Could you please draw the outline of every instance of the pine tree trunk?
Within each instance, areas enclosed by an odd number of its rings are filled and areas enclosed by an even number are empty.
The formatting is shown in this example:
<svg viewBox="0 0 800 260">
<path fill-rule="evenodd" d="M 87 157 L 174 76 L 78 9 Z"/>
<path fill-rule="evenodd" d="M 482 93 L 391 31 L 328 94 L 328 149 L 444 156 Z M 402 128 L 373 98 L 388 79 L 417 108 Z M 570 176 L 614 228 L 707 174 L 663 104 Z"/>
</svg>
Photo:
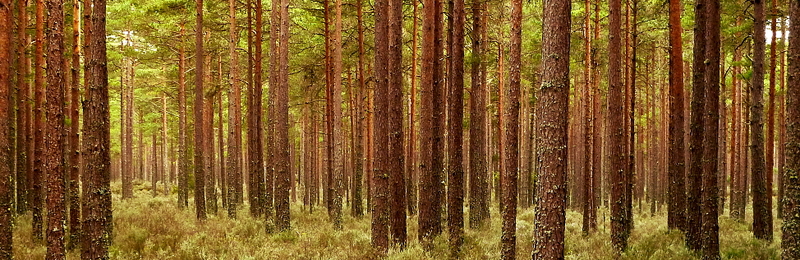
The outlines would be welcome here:
<svg viewBox="0 0 800 260">
<path fill-rule="evenodd" d="M 11 33 L 12 29 L 11 8 L 11 0 L 2 0 L 0 3 L 0 16 L 4 17 L 0 22 L 0 61 L 0 118 L 3 118 L 0 128 L 0 167 L 0 258 L 7 259 L 13 259 L 12 240 L 13 229 L 12 224 L 13 217 L 12 202 L 14 195 L 13 173 L 12 170 L 14 165 L 13 154 L 11 154 L 12 141 L 12 137 L 15 133 L 11 132 L 13 122 L 6 119 L 10 118 L 14 104 L 9 102 L 12 94 L 11 67 L 11 60 L 12 40 Z"/>
<path fill-rule="evenodd" d="M 18 98 L 19 105 L 18 126 L 18 162 L 16 182 L 17 188 L 17 198 L 16 205 L 18 214 L 26 213 L 29 209 L 30 197 L 31 192 L 29 186 L 30 177 L 33 171 L 33 146 L 31 128 L 32 102 L 30 96 L 30 86 L 28 78 L 29 74 L 30 60 L 26 54 L 26 48 L 31 41 L 26 30 L 29 22 L 28 15 L 28 1 L 17 1 L 18 6 L 17 31 L 18 35 L 17 46 L 18 67 L 17 74 L 17 83 L 19 87 Z"/>
<path fill-rule="evenodd" d="M 786 143 L 786 162 L 783 181 L 784 189 L 784 197 L 782 201 L 784 209 L 781 245 L 783 250 L 782 255 L 783 259 L 800 259 L 800 127 L 800 92 L 800 82 L 797 77 L 800 73 L 800 39 L 792 34 L 789 39 L 788 56 L 788 77 L 786 87 Z M 792 1 L 789 8 L 790 19 L 796 20 L 800 18 L 800 3 Z M 800 31 L 800 24 L 790 23 L 789 31 Z"/>
<path fill-rule="evenodd" d="M 686 236 L 687 246 L 693 250 L 699 251 L 702 246 L 701 232 L 702 220 L 702 188 L 704 139 L 704 133 L 703 116 L 705 109 L 706 68 L 704 64 L 706 57 L 706 38 L 705 33 L 707 24 L 706 19 L 707 14 L 706 7 L 706 3 L 702 1 L 698 1 L 695 5 L 695 19 L 693 56 L 694 58 L 692 66 L 693 73 L 691 103 L 690 128 L 690 142 L 688 162 L 689 169 L 687 173 L 687 227 Z"/>
<path fill-rule="evenodd" d="M 379 255 L 385 255 L 389 249 L 388 234 L 390 223 L 389 205 L 391 197 L 389 186 L 389 175 L 388 162 L 389 156 L 388 147 L 389 143 L 388 110 L 389 77 L 390 35 L 390 7 L 389 0 L 376 0 L 375 5 L 375 65 L 374 105 L 374 120 L 371 125 L 374 129 L 372 136 L 374 137 L 372 150 L 375 157 L 372 176 L 373 191 L 369 193 L 373 204 L 369 204 L 372 208 L 372 223 L 371 227 L 372 235 L 371 239 L 373 247 Z"/>
<path fill-rule="evenodd" d="M 450 29 L 452 33 L 450 51 L 450 69 L 448 75 L 449 86 L 448 103 L 448 123 L 449 129 L 448 140 L 449 156 L 447 200 L 448 230 L 452 257 L 458 257 L 463 243 L 464 223 L 464 189 L 463 184 L 464 180 L 463 157 L 463 121 L 464 71 L 464 41 L 465 5 L 463 0 L 450 0 L 449 4 L 453 23 Z M 517 132 L 512 132 L 515 137 Z"/>
<path fill-rule="evenodd" d="M 622 83 L 621 75 L 622 71 L 621 40 L 621 27 L 622 9 L 620 0 L 612 0 L 609 4 L 610 11 L 609 18 L 609 45 L 608 49 L 609 55 L 609 76 L 608 97 L 607 101 L 609 117 L 609 143 L 610 147 L 609 152 L 610 177 L 609 181 L 611 188 L 611 221 L 612 245 L 619 253 L 627 248 L 627 233 L 625 197 L 627 167 L 626 163 L 625 146 L 626 140 L 624 134 L 625 119 L 623 112 L 625 102 L 624 98 L 625 87 Z M 544 193 L 547 189 L 539 189 Z"/>
<path fill-rule="evenodd" d="M 277 75 L 273 74 L 273 78 L 277 78 L 277 83 L 274 87 L 276 95 L 274 97 L 275 114 L 272 115 L 275 122 L 274 137 L 274 150 L 277 152 L 273 162 L 274 163 L 276 180 L 275 185 L 275 210 L 276 214 L 275 219 L 276 226 L 279 231 L 286 231 L 290 229 L 290 215 L 289 192 L 291 184 L 291 174 L 289 132 L 289 110 L 288 55 L 288 41 L 289 37 L 288 24 L 289 19 L 288 12 L 288 0 L 273 0 L 273 28 L 278 27 L 280 33 L 277 38 L 271 38 L 273 55 L 277 56 L 278 65 L 273 63 L 273 73 L 277 71 Z M 279 20 L 276 20 L 276 12 Z"/>
<path fill-rule="evenodd" d="M 470 228 L 478 228 L 484 225 L 489 217 L 488 198 L 488 177 L 486 157 L 486 111 L 485 66 L 483 61 L 484 49 L 484 42 L 483 37 L 485 29 L 485 19 L 483 14 L 486 5 L 481 1 L 476 1 L 471 4 L 473 14 L 472 48 L 472 54 L 475 58 L 471 65 L 470 118 L 471 123 L 469 135 L 470 166 L 469 187 L 470 191 L 469 198 Z"/>
<path fill-rule="evenodd" d="M 773 165 L 766 165 L 764 134 L 764 112 L 763 107 L 764 77 L 765 35 L 761 33 L 754 33 L 753 52 L 753 69 L 750 100 L 750 145 L 751 157 L 753 205 L 753 233 L 756 238 L 771 241 L 773 236 L 772 217 L 771 181 L 768 179 Z M 760 32 L 765 30 L 764 0 L 753 0 L 754 21 L 753 32 Z"/>
<path fill-rule="evenodd" d="M 35 76 L 34 80 L 35 100 L 34 102 L 35 106 L 33 129 L 34 129 L 34 152 L 33 156 L 34 160 L 34 171 L 31 179 L 32 185 L 32 193 L 31 197 L 32 211 L 32 235 L 35 241 L 40 241 L 44 238 L 43 234 L 44 230 L 43 215 L 44 200 L 43 175 L 45 161 L 43 160 L 44 156 L 44 92 L 44 70 L 45 66 L 44 53 L 44 46 L 45 42 L 44 33 L 44 0 L 36 0 L 36 7 L 35 63 Z"/>
<path fill-rule="evenodd" d="M 240 155 L 241 149 L 241 88 L 239 84 L 239 74 L 237 46 L 238 40 L 238 32 L 236 16 L 237 6 L 236 0 L 229 0 L 229 20 L 230 24 L 229 31 L 229 51 L 231 60 L 230 67 L 230 84 L 228 115 L 228 138 L 227 177 L 228 183 L 227 187 L 228 191 L 228 216 L 231 218 L 236 218 L 239 205 L 237 197 L 237 192 L 241 184 L 242 170 L 239 163 L 242 160 Z"/>
<path fill-rule="evenodd" d="M 509 85 L 505 92 L 506 100 L 506 110 L 502 111 L 505 125 L 503 160 L 504 173 L 501 177 L 502 189 L 501 207 L 502 223 L 501 248 L 501 259 L 516 259 L 516 228 L 518 185 L 517 187 L 519 164 L 519 120 L 521 77 L 522 21 L 522 0 L 513 0 L 511 4 L 510 55 L 509 63 L 510 69 L 509 73 L 510 79 Z M 566 29 L 570 24 L 568 16 L 564 12 L 569 13 L 569 5 L 564 2 L 549 3 L 545 9 L 547 22 L 544 31 Z M 559 32 L 554 34 L 556 38 L 551 42 L 545 39 L 543 55 L 550 55 L 558 56 L 569 57 L 569 41 L 562 41 L 568 38 L 568 34 Z M 558 114 L 565 111 L 556 112 L 560 104 L 568 104 L 568 96 L 558 92 L 569 88 L 560 89 L 556 86 L 551 94 L 547 89 L 542 92 L 542 98 L 546 100 L 552 98 L 554 107 L 552 112 L 553 118 L 544 117 L 545 122 L 550 120 L 558 126 Z M 566 82 L 559 81 L 567 79 L 568 69 L 550 71 L 554 85 L 566 87 Z M 563 223 L 545 221 L 542 224 L 554 224 L 557 230 L 551 239 L 558 241 L 553 249 L 559 250 L 558 244 L 563 245 Z M 561 219 L 559 210 L 552 210 L 553 215 Z M 553 198 L 551 206 L 558 204 L 559 198 Z M 545 200 L 544 205 L 552 201 Z M 544 256 L 552 252 L 544 252 Z M 556 178 L 550 177 L 557 182 Z"/>
<path fill-rule="evenodd" d="M 701 228 L 702 254 L 704 259 L 720 259 L 719 240 L 718 207 L 719 195 L 718 180 L 719 134 L 725 135 L 724 131 L 719 131 L 720 110 L 720 2 L 716 0 L 708 0 L 705 7 L 707 23 L 705 37 L 706 50 L 705 57 L 706 66 L 705 71 L 705 106 L 703 110 L 704 117 L 703 130 L 704 136 L 703 147 L 702 207 Z"/>
<path fill-rule="evenodd" d="M 79 16 L 80 18 L 79 3 L 77 0 L 72 0 L 72 32 L 70 41 L 72 45 L 71 60 L 71 73 L 69 87 L 69 106 L 68 110 L 70 126 L 68 139 L 69 143 L 68 155 L 69 159 L 69 178 L 67 195 L 69 206 L 69 241 L 67 245 L 68 249 L 72 249 L 79 244 L 80 228 L 80 189 L 79 187 L 81 166 L 80 157 L 80 124 L 79 113 L 80 91 L 80 46 L 79 35 L 80 29 Z"/>
<path fill-rule="evenodd" d="M 399 246 L 401 249 L 405 248 L 407 238 L 406 209 L 406 179 L 403 169 L 404 164 L 403 143 L 403 89 L 404 89 L 402 56 L 403 42 L 403 0 L 388 0 L 388 33 L 389 47 L 388 67 L 388 89 L 386 93 L 387 117 L 387 133 L 388 151 L 386 165 L 389 177 L 390 207 L 390 228 L 392 240 L 392 244 Z M 337 16 L 337 26 L 341 27 L 341 15 Z"/>
<path fill-rule="evenodd" d="M 195 58 L 195 89 L 194 94 L 195 98 L 194 105 L 194 118 L 195 122 L 194 131 L 194 144 L 195 148 L 194 155 L 195 193 L 195 207 L 197 219 L 202 221 L 206 219 L 205 182 L 205 145 L 204 103 L 204 64 L 203 57 L 205 56 L 203 46 L 203 0 L 196 0 L 196 16 L 195 43 L 196 49 Z"/>
<path fill-rule="evenodd" d="M 249 177 L 248 188 L 249 194 L 250 214 L 254 217 L 259 217 L 265 213 L 263 197 L 264 189 L 264 165 L 262 135 L 263 137 L 263 129 L 261 121 L 261 112 L 263 108 L 262 101 L 262 61 L 261 52 L 262 32 L 263 28 L 262 23 L 262 5 L 261 0 L 255 0 L 255 38 L 248 44 L 254 46 L 253 63 L 253 71 L 252 75 L 253 79 L 251 82 L 247 99 L 248 104 L 247 115 L 247 150 Z M 249 4 L 248 9 L 253 8 Z"/>
<path fill-rule="evenodd" d="M 178 80 L 179 134 L 179 141 L 178 162 L 179 166 L 178 181 L 178 207 L 183 208 L 188 207 L 188 192 L 189 156 L 186 138 L 187 138 L 186 107 L 185 74 L 185 47 L 183 43 L 184 29 L 184 24 L 180 24 L 179 39 L 180 44 L 179 51 Z"/>
<path fill-rule="evenodd" d="M 48 11 L 46 41 L 47 39 L 47 54 L 46 58 L 47 68 L 47 84 L 48 88 L 46 92 L 47 107 L 45 112 L 46 122 L 46 133 L 44 137 L 45 153 L 45 171 L 47 178 L 47 193 L 46 197 L 47 211 L 47 259 L 61 259 L 65 257 L 65 249 L 64 240 L 66 220 L 65 193 L 65 171 L 63 162 L 66 131 L 64 124 L 64 107 L 66 84 L 66 77 L 63 66 L 64 39 L 63 41 L 64 24 L 63 0 L 48 0 L 45 5 Z"/>
</svg>

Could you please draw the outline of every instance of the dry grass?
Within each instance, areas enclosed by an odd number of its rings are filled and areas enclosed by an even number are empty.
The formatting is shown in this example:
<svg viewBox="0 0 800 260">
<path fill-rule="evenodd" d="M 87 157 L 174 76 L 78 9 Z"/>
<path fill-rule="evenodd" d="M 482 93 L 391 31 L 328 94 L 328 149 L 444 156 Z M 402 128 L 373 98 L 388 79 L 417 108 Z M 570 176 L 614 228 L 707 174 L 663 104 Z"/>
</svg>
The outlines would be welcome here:
<svg viewBox="0 0 800 260">
<path fill-rule="evenodd" d="M 325 208 L 317 207 L 311 215 L 298 204 L 292 204 L 292 231 L 275 234 L 265 234 L 263 220 L 250 218 L 247 209 L 240 209 L 240 218 L 233 220 L 221 215 L 210 215 L 206 222 L 197 222 L 191 209 L 182 210 L 176 207 L 174 195 L 152 198 L 147 183 L 139 183 L 135 189 L 136 198 L 124 201 L 118 200 L 119 184 L 114 183 L 114 238 L 110 253 L 113 259 L 369 259 L 372 254 L 370 242 L 370 220 L 369 215 L 359 220 L 346 215 L 344 229 L 339 231 L 333 229 L 329 222 Z M 567 215 L 566 238 L 566 259 L 697 259 L 695 255 L 684 247 L 681 233 L 667 231 L 665 214 L 637 214 L 629 250 L 619 258 L 615 256 L 610 244 L 607 211 L 603 209 L 599 212 L 600 230 L 587 237 L 582 236 L 580 212 L 569 211 Z M 749 222 L 741 223 L 724 216 L 720 218 L 720 245 L 723 259 L 779 259 L 779 241 L 768 243 L 753 238 Z M 492 212 L 492 220 L 489 227 L 479 230 L 467 229 L 462 259 L 498 259 L 499 255 L 500 222 L 496 208 Z M 410 218 L 408 224 L 410 241 L 406 250 L 391 249 L 387 259 L 446 259 L 448 252 L 446 236 L 441 236 L 435 239 L 432 250 L 426 252 L 417 241 L 417 218 Z M 16 259 L 43 259 L 46 251 L 44 245 L 31 241 L 30 215 L 19 217 L 16 223 L 14 238 Z M 531 253 L 534 215 L 532 210 L 520 210 L 518 218 L 518 258 L 528 259 Z M 78 259 L 78 254 L 74 251 L 68 255 L 68 259 Z M 779 239 L 778 230 L 781 224 L 776 222 L 776 239 Z"/>
</svg>

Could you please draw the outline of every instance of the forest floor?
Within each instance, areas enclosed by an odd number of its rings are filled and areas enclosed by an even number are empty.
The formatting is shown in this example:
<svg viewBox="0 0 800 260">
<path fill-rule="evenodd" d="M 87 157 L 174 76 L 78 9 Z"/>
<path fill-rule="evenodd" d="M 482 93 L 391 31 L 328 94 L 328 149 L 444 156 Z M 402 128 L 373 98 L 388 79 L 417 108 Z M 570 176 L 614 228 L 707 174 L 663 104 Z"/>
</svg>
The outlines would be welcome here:
<svg viewBox="0 0 800 260">
<path fill-rule="evenodd" d="M 209 214 L 209 219 L 203 223 L 196 221 L 191 200 L 188 209 L 179 209 L 176 204 L 176 195 L 152 197 L 148 183 L 138 183 L 135 188 L 135 198 L 123 201 L 119 199 L 120 183 L 112 183 L 114 216 L 113 242 L 110 251 L 111 259 L 368 259 L 371 254 L 369 215 L 359 219 L 346 215 L 344 219 L 344 230 L 334 230 L 323 207 L 316 207 L 313 215 L 304 210 L 301 202 L 292 204 L 292 231 L 274 234 L 266 234 L 263 220 L 251 218 L 246 208 L 239 209 L 239 219 L 229 219 L 226 214 Z M 654 216 L 643 214 L 635 208 L 635 228 L 631 236 L 629 248 L 620 259 L 697 259 L 696 255 L 686 249 L 680 232 L 667 232 L 665 210 Z M 722 259 L 779 259 L 780 245 L 780 220 L 775 222 L 775 241 L 769 243 L 753 238 L 749 222 L 738 222 L 726 216 L 720 217 L 720 243 Z M 566 231 L 566 259 L 615 259 L 609 238 L 608 211 L 602 207 L 599 213 L 599 230 L 586 238 L 581 233 L 581 213 L 568 209 Z M 462 259 L 499 259 L 500 218 L 494 206 L 490 226 L 480 230 L 466 229 Z M 436 238 L 432 250 L 426 253 L 417 241 L 417 217 L 410 217 L 408 223 L 410 243 L 404 251 L 390 250 L 388 259 L 445 259 L 448 252 L 446 235 Z M 16 259 L 44 259 L 46 250 L 42 242 L 33 242 L 31 235 L 31 218 L 29 214 L 16 219 L 14 234 L 14 252 Z M 518 216 L 517 229 L 517 254 L 520 259 L 527 259 L 531 256 L 534 213 L 532 209 L 521 209 Z M 69 253 L 68 259 L 79 259 L 78 251 Z"/>
</svg>

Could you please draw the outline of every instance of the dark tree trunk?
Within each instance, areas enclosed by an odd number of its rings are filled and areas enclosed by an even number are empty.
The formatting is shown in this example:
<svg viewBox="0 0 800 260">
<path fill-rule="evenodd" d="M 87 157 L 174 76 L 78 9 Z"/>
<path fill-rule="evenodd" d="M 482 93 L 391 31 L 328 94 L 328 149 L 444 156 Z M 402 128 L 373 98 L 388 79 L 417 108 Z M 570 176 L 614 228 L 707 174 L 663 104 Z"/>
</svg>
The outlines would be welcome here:
<svg viewBox="0 0 800 260">
<path fill-rule="evenodd" d="M 35 56 L 35 76 L 34 80 L 35 100 L 35 107 L 33 128 L 34 130 L 34 152 L 33 156 L 34 160 L 34 171 L 31 179 L 32 187 L 31 203 L 32 205 L 32 235 L 35 241 L 40 241 L 43 239 L 44 226 L 43 221 L 44 203 L 43 174 L 45 161 L 43 160 L 44 156 L 44 104 L 45 100 L 44 93 L 44 70 L 45 66 L 44 49 L 45 40 L 44 35 L 44 0 L 36 0 L 36 21 Z"/>
<path fill-rule="evenodd" d="M 262 101 L 262 50 L 261 46 L 262 38 L 262 6 L 261 1 L 255 1 L 255 36 L 253 42 L 248 45 L 254 45 L 253 71 L 252 75 L 253 79 L 249 87 L 247 117 L 247 150 L 249 177 L 248 185 L 250 209 L 251 216 L 258 217 L 265 213 L 263 198 L 264 188 L 264 172 L 263 149 L 263 130 L 261 121 Z M 248 6 L 249 9 L 254 7 Z"/>
<path fill-rule="evenodd" d="M 31 128 L 32 102 L 30 96 L 30 86 L 28 78 L 29 74 L 30 60 L 26 54 L 26 48 L 31 41 L 26 30 L 29 22 L 27 9 L 28 7 L 28 1 L 17 1 L 18 9 L 17 27 L 18 38 L 17 45 L 18 69 L 17 69 L 18 101 L 19 102 L 18 113 L 18 161 L 16 181 L 17 189 L 17 198 L 16 205 L 18 214 L 22 214 L 27 212 L 29 208 L 30 199 L 29 197 L 31 193 L 29 186 L 30 176 L 32 176 L 33 166 L 33 146 Z"/>
<path fill-rule="evenodd" d="M 571 5 L 569 1 L 546 1 L 544 7 L 543 34 L 551 36 L 543 38 L 542 65 L 542 83 L 537 92 L 538 96 L 536 104 L 537 122 L 537 157 L 540 162 L 540 168 L 536 191 L 536 211 L 534 231 L 533 259 L 558 259 L 564 257 L 565 210 L 566 206 L 567 136 L 569 96 L 569 78 L 570 22 Z M 612 87 L 620 88 L 618 73 L 619 59 L 614 59 L 619 53 L 619 37 L 618 30 L 616 34 L 612 33 L 610 49 L 612 55 L 609 60 L 618 67 L 611 70 Z M 612 28 L 619 28 L 619 1 L 612 1 Z M 512 67 L 519 66 L 519 60 L 513 57 Z M 621 116 L 621 111 L 613 111 L 615 115 Z M 621 104 L 621 99 L 611 104 Z M 622 126 L 620 117 L 620 122 L 614 125 Z M 622 166 L 620 156 L 618 166 Z M 617 16 L 614 15 L 613 10 L 617 10 Z M 522 4 L 517 2 L 517 9 Z M 618 22 L 615 27 L 613 21 Z M 518 71 L 516 67 L 511 71 Z"/>
<path fill-rule="evenodd" d="M 449 4 L 453 23 L 451 27 L 452 33 L 450 51 L 450 69 L 448 75 L 449 84 L 448 105 L 448 120 L 449 132 L 448 137 L 449 159 L 447 199 L 448 227 L 451 252 L 452 257 L 458 257 L 463 243 L 464 223 L 463 209 L 464 205 L 464 189 L 463 184 L 464 180 L 463 157 L 463 121 L 464 71 L 464 39 L 465 5 L 463 0 L 450 0 Z"/>
<path fill-rule="evenodd" d="M 719 199 L 718 178 L 719 135 L 724 133 L 719 131 L 720 81 L 720 4 L 719 0 L 707 0 L 706 10 L 707 16 L 705 65 L 705 81 L 706 79 L 704 118 L 704 135 L 702 191 L 702 207 L 701 228 L 702 254 L 704 259 L 720 259 L 719 245 L 718 204 Z"/>
<path fill-rule="evenodd" d="M 786 162 L 783 181 L 784 189 L 784 197 L 782 201 L 784 209 L 781 245 L 783 250 L 782 255 L 783 259 L 800 259 L 800 80 L 800 38 L 792 34 L 789 39 L 788 62 L 788 77 L 786 87 L 786 134 Z M 792 1 L 789 8 L 790 19 L 796 20 L 800 18 L 800 3 Z M 789 31 L 800 31 L 800 24 L 790 23 Z"/>
<path fill-rule="evenodd" d="M 469 203 L 470 228 L 477 228 L 483 226 L 489 217 L 488 196 L 488 177 L 486 155 L 486 106 L 485 71 L 486 67 L 483 61 L 484 49 L 485 18 L 483 14 L 485 7 L 485 2 L 475 0 L 472 4 L 473 19 L 472 44 L 472 54 L 475 58 L 471 65 L 470 117 L 469 149 L 470 153 Z"/>
<path fill-rule="evenodd" d="M 702 162 L 704 147 L 704 121 L 706 77 L 705 76 L 706 43 L 707 41 L 705 33 L 707 25 L 706 20 L 706 2 L 699 0 L 695 4 L 695 18 L 693 60 L 692 66 L 693 70 L 692 90 L 691 101 L 689 153 L 688 164 L 689 168 L 687 174 L 687 220 L 686 241 L 689 248 L 697 251 L 701 250 L 702 244 L 701 236 L 702 216 L 701 206 L 702 204 L 702 186 L 703 166 Z"/>
<path fill-rule="evenodd" d="M 386 165 L 389 177 L 390 201 L 390 228 L 392 240 L 392 244 L 399 246 L 401 249 L 405 248 L 407 238 L 406 209 L 406 181 L 403 169 L 404 164 L 403 143 L 403 76 L 402 54 L 403 44 L 403 0 L 388 0 L 388 36 L 389 40 L 388 74 L 388 89 L 386 93 L 386 101 L 388 117 L 387 126 L 387 133 L 388 151 Z M 340 14 L 338 20 L 337 26 L 341 27 Z"/>
<path fill-rule="evenodd" d="M 756 238 L 771 241 L 773 235 L 771 186 L 770 175 L 767 171 L 772 169 L 772 165 L 766 165 L 764 141 L 764 112 L 763 107 L 764 77 L 765 35 L 761 33 L 753 33 L 753 69 L 750 99 L 750 146 L 751 158 L 753 205 L 753 233 Z M 753 0 L 754 23 L 753 32 L 761 32 L 765 30 L 764 0 Z"/>
<path fill-rule="evenodd" d="M 363 198 L 364 198 L 362 184 L 364 180 L 364 144 L 363 146 L 364 133 L 362 130 L 364 120 L 363 119 L 364 115 L 362 106 L 364 97 L 363 93 L 365 84 L 363 63 L 365 57 L 363 44 L 364 40 L 362 1 L 356 0 L 358 31 L 358 61 L 357 74 L 358 80 L 356 92 L 351 92 L 355 99 L 353 111 L 355 111 L 354 116 L 355 123 L 352 130 L 354 138 L 353 154 L 354 165 L 353 184 L 353 197 L 351 203 L 351 212 L 353 216 L 359 218 L 364 215 L 364 211 Z"/>
<path fill-rule="evenodd" d="M 389 143 L 388 110 L 389 74 L 388 68 L 390 64 L 388 60 L 390 55 L 389 50 L 390 43 L 389 39 L 390 11 L 389 0 L 375 0 L 375 63 L 374 107 L 374 121 L 370 125 L 374 128 L 372 152 L 376 158 L 372 167 L 372 177 L 371 181 L 373 186 L 370 195 L 372 202 L 368 207 L 372 206 L 372 224 L 371 229 L 372 235 L 371 240 L 377 254 L 384 255 L 388 252 L 388 235 L 390 220 L 389 204 L 391 195 L 389 188 L 389 170 L 387 166 L 389 157 L 388 147 Z"/>
<path fill-rule="evenodd" d="M 12 222 L 13 218 L 12 205 L 14 194 L 13 174 L 12 170 L 14 165 L 13 155 L 10 148 L 14 145 L 12 137 L 15 133 L 11 133 L 13 122 L 7 119 L 11 117 L 12 111 L 14 104 L 8 101 L 12 99 L 11 64 L 11 57 L 12 43 L 11 33 L 12 29 L 11 8 L 11 0 L 2 0 L 0 3 L 0 16 L 4 17 L 0 22 L 0 63 L 0 118 L 4 118 L 0 124 L 0 165 L 0 258 L 7 259 L 13 259 L 12 240 Z"/>
<path fill-rule="evenodd" d="M 195 41 L 196 49 L 195 58 L 195 86 L 194 117 L 195 121 L 194 134 L 194 143 L 195 149 L 194 156 L 195 190 L 195 206 L 197 219 L 202 221 L 206 219 L 205 185 L 205 165 L 204 161 L 205 153 L 205 129 L 203 110 L 204 112 L 204 64 L 203 57 L 205 56 L 203 46 L 203 0 L 196 0 L 196 20 Z"/>
<path fill-rule="evenodd" d="M 69 107 L 67 112 L 70 124 L 69 135 L 68 137 L 69 143 L 68 155 L 69 159 L 69 178 L 67 195 L 69 206 L 69 240 L 67 246 L 70 250 L 79 244 L 80 228 L 80 194 L 79 181 L 81 168 L 80 157 L 80 123 L 79 114 L 80 88 L 79 84 L 80 80 L 80 47 L 79 35 L 80 29 L 79 16 L 80 18 L 79 3 L 77 0 L 72 0 L 72 34 L 70 34 L 72 47 L 71 58 L 71 73 L 69 87 Z"/>
<path fill-rule="evenodd" d="M 624 97 L 625 87 L 622 83 L 621 34 L 620 30 L 621 26 L 622 10 L 620 0 L 612 0 L 609 4 L 610 11 L 609 18 L 609 25 L 610 30 L 609 37 L 609 76 L 608 96 L 609 130 L 609 155 L 610 177 L 609 181 L 611 188 L 611 234 L 613 247 L 619 252 L 624 251 L 627 246 L 627 233 L 625 197 L 627 167 L 626 163 L 625 130 L 625 120 L 623 112 L 625 102 Z M 539 189 L 544 193 L 547 189 Z"/>
</svg>

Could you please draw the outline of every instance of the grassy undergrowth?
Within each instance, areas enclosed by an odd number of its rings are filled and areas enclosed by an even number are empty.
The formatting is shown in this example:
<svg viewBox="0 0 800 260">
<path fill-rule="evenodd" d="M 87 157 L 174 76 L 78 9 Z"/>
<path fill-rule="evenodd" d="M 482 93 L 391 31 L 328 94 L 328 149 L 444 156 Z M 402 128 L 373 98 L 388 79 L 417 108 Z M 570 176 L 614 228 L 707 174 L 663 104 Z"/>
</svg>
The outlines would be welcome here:
<svg viewBox="0 0 800 260">
<path fill-rule="evenodd" d="M 137 184 L 134 199 L 119 201 L 119 184 L 115 183 L 112 188 L 114 192 L 114 223 L 113 244 L 110 250 L 111 259 L 369 259 L 371 255 L 369 215 L 359 219 L 345 215 L 343 231 L 334 230 L 327 217 L 327 210 L 318 206 L 311 215 L 299 204 L 292 204 L 292 231 L 266 235 L 262 219 L 253 219 L 246 208 L 240 209 L 240 217 L 234 220 L 222 215 L 211 214 L 206 222 L 196 222 L 191 200 L 189 209 L 178 209 L 175 195 L 152 198 L 147 183 Z M 666 214 L 637 214 L 629 248 L 620 258 L 615 257 L 610 243 L 607 210 L 601 208 L 599 231 L 585 238 L 581 232 L 581 213 L 568 210 L 566 232 L 566 259 L 697 259 L 695 255 L 684 247 L 681 233 L 666 231 Z M 775 223 L 776 241 L 769 243 L 752 238 L 749 222 L 737 222 L 723 215 L 720 219 L 720 244 L 723 259 L 779 259 L 779 222 Z M 467 229 L 462 259 L 499 259 L 500 220 L 494 207 L 490 226 L 480 230 Z M 407 221 L 410 241 L 406 250 L 391 249 L 387 259 L 442 259 L 448 256 L 446 236 L 436 238 L 430 251 L 426 252 L 417 241 L 417 219 L 413 217 Z M 14 251 L 16 259 L 43 259 L 46 251 L 43 244 L 32 240 L 30 214 L 17 218 L 14 236 Z M 520 259 L 529 259 L 531 255 L 534 212 L 529 209 L 520 211 L 517 224 L 517 254 Z M 78 259 L 77 251 L 68 254 L 68 259 Z"/>
</svg>

